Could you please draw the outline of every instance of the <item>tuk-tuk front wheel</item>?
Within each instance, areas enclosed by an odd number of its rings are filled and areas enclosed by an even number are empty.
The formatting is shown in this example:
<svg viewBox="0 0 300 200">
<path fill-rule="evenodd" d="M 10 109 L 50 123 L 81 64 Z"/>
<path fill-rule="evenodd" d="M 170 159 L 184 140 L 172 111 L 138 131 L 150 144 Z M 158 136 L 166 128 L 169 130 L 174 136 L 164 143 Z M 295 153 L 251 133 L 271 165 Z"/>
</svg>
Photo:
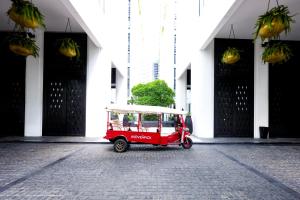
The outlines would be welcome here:
<svg viewBox="0 0 300 200">
<path fill-rule="evenodd" d="M 119 139 L 117 139 L 114 143 L 114 151 L 119 152 L 117 153 L 125 152 L 127 150 L 128 146 L 128 144 L 126 140 L 121 138 Z"/>
<path fill-rule="evenodd" d="M 191 148 L 193 144 L 192 140 L 188 137 L 187 136 L 184 140 L 182 145 L 184 149 L 190 149 Z"/>
</svg>

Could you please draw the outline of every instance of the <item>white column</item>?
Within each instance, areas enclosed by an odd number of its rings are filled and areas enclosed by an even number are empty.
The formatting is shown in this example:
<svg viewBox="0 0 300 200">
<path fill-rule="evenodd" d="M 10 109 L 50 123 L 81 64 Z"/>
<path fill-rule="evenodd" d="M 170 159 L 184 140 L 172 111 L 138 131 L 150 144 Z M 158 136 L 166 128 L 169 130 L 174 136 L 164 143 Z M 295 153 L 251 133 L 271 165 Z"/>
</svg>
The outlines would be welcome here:
<svg viewBox="0 0 300 200">
<path fill-rule="evenodd" d="M 122 76 L 122 75 L 118 69 L 116 71 L 116 85 L 117 95 L 117 99 L 116 103 L 119 104 L 127 104 L 127 76 Z"/>
<path fill-rule="evenodd" d="M 35 33 L 37 46 L 40 48 L 39 53 L 39 57 L 35 58 L 31 56 L 27 57 L 26 62 L 26 75 L 25 104 L 25 131 L 24 136 L 42 136 L 42 129 L 43 107 L 43 66 L 44 54 L 43 56 L 44 50 L 44 30 L 36 30 Z"/>
<path fill-rule="evenodd" d="M 254 57 L 254 112 L 254 138 L 260 138 L 259 129 L 260 126 L 269 126 L 269 117 L 268 119 L 269 111 L 269 75 L 268 77 L 269 72 L 268 63 L 264 64 L 261 58 L 262 57 L 263 47 L 262 49 L 260 40 L 256 40 L 255 44 Z"/>
<path fill-rule="evenodd" d="M 93 42 L 88 38 L 88 46 L 87 69 L 87 83 L 86 106 L 86 137 L 103 137 L 106 132 L 106 125 L 107 117 L 105 107 L 110 101 L 111 83 L 111 63 L 110 59 L 105 50 L 95 46 Z"/>
<path fill-rule="evenodd" d="M 176 108 L 178 109 L 182 109 L 187 110 L 186 105 L 186 83 L 187 75 L 186 70 L 182 75 L 181 77 L 176 80 Z"/>
<path fill-rule="evenodd" d="M 194 130 L 193 134 L 199 137 L 210 138 L 214 138 L 214 41 L 212 41 L 207 47 L 206 49 L 198 51 L 192 58 L 191 69 L 191 86 L 192 90 L 191 97 L 191 114 L 193 121 Z"/>
</svg>

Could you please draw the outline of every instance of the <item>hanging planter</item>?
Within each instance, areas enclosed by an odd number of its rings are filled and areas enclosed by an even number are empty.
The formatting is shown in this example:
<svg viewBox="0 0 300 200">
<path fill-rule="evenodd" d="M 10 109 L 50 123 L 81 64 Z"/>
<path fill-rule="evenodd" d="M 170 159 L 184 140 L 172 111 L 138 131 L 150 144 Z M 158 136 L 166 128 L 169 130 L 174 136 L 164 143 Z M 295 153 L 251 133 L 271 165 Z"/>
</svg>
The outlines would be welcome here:
<svg viewBox="0 0 300 200">
<path fill-rule="evenodd" d="M 7 11 L 7 15 L 17 24 L 21 26 L 23 28 L 29 28 L 34 29 L 40 27 L 45 27 L 44 20 L 44 16 L 43 16 L 35 5 L 28 1 L 22 0 L 10 0 L 13 2 L 11 8 Z"/>
<path fill-rule="evenodd" d="M 278 5 L 278 1 L 277 3 L 277 7 L 272 8 L 271 10 L 260 16 L 259 17 L 255 25 L 255 35 L 254 39 L 255 39 L 259 36 L 262 40 L 263 41 L 267 38 L 272 38 L 277 39 L 279 36 L 281 32 L 285 31 L 285 35 L 286 34 L 291 31 L 291 23 L 296 22 L 291 18 L 294 16 L 289 15 L 289 11 L 287 6 L 282 5 Z M 269 3 L 268 6 L 269 8 Z"/>
<path fill-rule="evenodd" d="M 228 47 L 224 53 L 223 53 L 221 62 L 225 64 L 233 64 L 240 60 L 240 51 L 236 48 L 232 47 Z M 231 37 L 232 34 L 234 39 L 235 39 L 235 35 L 233 27 L 233 24 L 231 24 L 231 26 L 229 36 L 229 40 Z"/>
<path fill-rule="evenodd" d="M 223 54 L 222 59 L 222 63 L 227 64 L 233 64 L 240 60 L 240 55 L 239 50 L 233 47 L 228 47 L 226 51 Z"/>
<path fill-rule="evenodd" d="M 292 55 L 292 52 L 288 45 L 281 43 L 277 43 L 271 44 L 269 42 L 265 49 L 262 56 L 262 60 L 269 63 L 274 64 L 278 63 L 279 64 L 283 63 L 289 60 Z"/>
<path fill-rule="evenodd" d="M 31 55 L 34 57 L 37 57 L 38 55 L 39 48 L 38 47 L 35 43 L 35 40 L 31 39 L 27 34 L 16 34 L 14 35 L 13 35 L 8 38 L 9 44 L 9 49 L 14 53 L 18 55 L 25 56 L 25 57 Z"/>
<path fill-rule="evenodd" d="M 73 39 L 69 38 L 65 38 L 59 41 L 59 52 L 63 55 L 70 58 L 77 57 L 78 59 L 80 55 L 79 46 Z"/>
<path fill-rule="evenodd" d="M 71 58 L 76 57 L 78 59 L 80 56 L 79 46 L 73 39 L 69 38 L 66 38 L 58 40 L 59 50 L 60 53 L 65 56 Z M 68 28 L 68 26 L 71 33 L 72 31 L 70 21 L 70 19 L 68 18 L 66 27 L 65 32 L 66 32 Z"/>
</svg>

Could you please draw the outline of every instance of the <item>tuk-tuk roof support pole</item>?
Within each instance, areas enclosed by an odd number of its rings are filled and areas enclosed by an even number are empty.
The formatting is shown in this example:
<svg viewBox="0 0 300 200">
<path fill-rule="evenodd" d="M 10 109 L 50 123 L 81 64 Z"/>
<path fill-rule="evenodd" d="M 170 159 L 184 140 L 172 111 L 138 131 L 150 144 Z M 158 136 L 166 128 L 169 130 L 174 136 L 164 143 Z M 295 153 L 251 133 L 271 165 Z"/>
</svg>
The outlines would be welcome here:
<svg viewBox="0 0 300 200">
<path fill-rule="evenodd" d="M 107 113 L 107 130 L 108 130 L 110 126 L 109 113 L 108 111 Z"/>
<path fill-rule="evenodd" d="M 137 128 L 138 132 L 140 132 L 141 124 L 141 113 L 139 113 L 138 116 L 138 121 Z"/>
<path fill-rule="evenodd" d="M 161 133 L 162 125 L 162 114 L 159 114 L 158 117 L 158 124 L 159 128 L 158 126 L 159 132 L 160 133 Z"/>
</svg>

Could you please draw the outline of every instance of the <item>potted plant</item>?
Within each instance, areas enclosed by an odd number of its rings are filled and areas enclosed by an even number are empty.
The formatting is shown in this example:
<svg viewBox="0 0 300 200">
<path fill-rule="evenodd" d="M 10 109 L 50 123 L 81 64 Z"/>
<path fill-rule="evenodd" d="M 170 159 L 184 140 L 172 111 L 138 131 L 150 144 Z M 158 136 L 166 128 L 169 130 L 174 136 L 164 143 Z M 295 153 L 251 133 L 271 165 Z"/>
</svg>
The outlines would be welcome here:
<svg viewBox="0 0 300 200">
<path fill-rule="evenodd" d="M 78 59 L 80 55 L 79 46 L 73 39 L 69 38 L 65 38 L 60 40 L 59 41 L 59 52 L 63 55 L 70 58 L 77 57 Z"/>
<path fill-rule="evenodd" d="M 288 46 L 289 45 L 285 44 L 279 42 L 277 43 L 271 43 L 273 44 L 268 43 L 263 53 L 262 58 L 264 62 L 267 62 L 272 64 L 281 63 L 288 61 L 292 55 L 292 51 L 291 50 Z"/>
<path fill-rule="evenodd" d="M 191 115 L 189 112 L 187 116 L 186 114 L 185 121 L 186 126 L 189 128 L 190 135 L 191 134 L 193 133 L 193 124 L 192 120 Z"/>
<path fill-rule="evenodd" d="M 30 2 L 25 0 L 11 0 L 12 4 L 11 8 L 7 11 L 7 14 L 14 22 L 22 27 L 34 29 L 38 27 L 45 27 L 44 21 L 44 17 L 36 6 Z"/>
<path fill-rule="evenodd" d="M 228 47 L 226 51 L 223 53 L 222 58 L 222 63 L 229 64 L 233 64 L 237 62 L 240 58 L 240 51 L 236 48 L 232 47 Z"/>
<path fill-rule="evenodd" d="M 9 49 L 14 53 L 18 55 L 25 56 L 25 57 L 31 55 L 35 57 L 39 56 L 38 55 L 39 48 L 35 43 L 35 41 L 26 34 L 15 34 L 11 36 L 10 35 L 8 39 L 9 45 Z"/>
<path fill-rule="evenodd" d="M 269 11 L 262 15 L 258 18 L 256 23 L 255 26 L 256 31 L 255 32 L 255 39 L 259 36 L 261 37 L 262 41 L 267 38 L 278 38 L 280 33 L 285 30 L 286 35 L 291 29 L 291 23 L 295 21 L 291 18 L 294 16 L 289 15 L 289 11 L 287 6 L 282 5 L 278 5 L 278 6 L 273 8 Z"/>
</svg>

